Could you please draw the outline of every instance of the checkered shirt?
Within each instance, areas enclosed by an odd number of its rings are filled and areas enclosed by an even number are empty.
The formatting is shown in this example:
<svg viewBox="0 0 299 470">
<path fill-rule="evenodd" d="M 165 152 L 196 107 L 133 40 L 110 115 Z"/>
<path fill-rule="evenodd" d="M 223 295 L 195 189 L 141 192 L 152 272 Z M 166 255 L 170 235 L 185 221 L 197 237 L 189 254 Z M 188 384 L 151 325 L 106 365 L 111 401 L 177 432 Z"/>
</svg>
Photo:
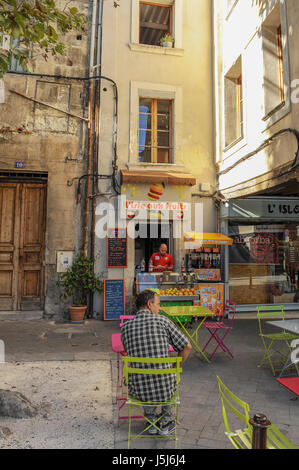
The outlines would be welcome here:
<svg viewBox="0 0 299 470">
<path fill-rule="evenodd" d="M 188 345 L 188 340 L 180 330 L 176 327 L 172 321 L 161 315 L 154 314 L 147 310 L 139 310 L 134 319 L 127 321 L 121 328 L 123 346 L 129 357 L 165 358 L 169 357 L 168 349 L 170 344 L 177 353 L 181 351 Z M 129 374 L 128 383 L 130 394 L 141 401 L 147 401 L 154 402 L 158 401 L 163 402 L 168 400 L 173 396 L 176 391 L 176 374 L 158 375 Z M 154 364 L 136 363 L 135 366 L 142 368 L 171 368 L 172 364 Z M 133 363 L 130 367 L 134 367 Z"/>
</svg>

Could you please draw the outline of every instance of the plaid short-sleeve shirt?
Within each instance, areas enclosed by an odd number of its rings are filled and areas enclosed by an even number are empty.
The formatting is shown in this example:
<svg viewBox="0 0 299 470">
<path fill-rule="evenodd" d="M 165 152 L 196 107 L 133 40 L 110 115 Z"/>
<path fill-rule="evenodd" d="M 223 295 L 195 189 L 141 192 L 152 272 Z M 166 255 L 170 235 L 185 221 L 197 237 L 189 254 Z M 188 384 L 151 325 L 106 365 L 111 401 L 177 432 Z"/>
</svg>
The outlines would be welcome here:
<svg viewBox="0 0 299 470">
<path fill-rule="evenodd" d="M 134 319 L 126 322 L 121 329 L 123 347 L 129 356 L 138 357 L 164 358 L 169 357 L 168 349 L 170 344 L 177 353 L 181 351 L 187 346 L 188 341 L 184 334 L 175 326 L 173 322 L 161 315 L 152 314 L 149 310 L 139 310 Z M 176 390 L 176 378 L 175 374 L 163 375 L 152 375 L 132 374 L 129 378 L 129 393 L 141 401 L 167 401 L 173 396 Z M 142 368 L 171 368 L 171 365 L 166 364 L 148 364 L 142 363 L 135 366 Z"/>
</svg>

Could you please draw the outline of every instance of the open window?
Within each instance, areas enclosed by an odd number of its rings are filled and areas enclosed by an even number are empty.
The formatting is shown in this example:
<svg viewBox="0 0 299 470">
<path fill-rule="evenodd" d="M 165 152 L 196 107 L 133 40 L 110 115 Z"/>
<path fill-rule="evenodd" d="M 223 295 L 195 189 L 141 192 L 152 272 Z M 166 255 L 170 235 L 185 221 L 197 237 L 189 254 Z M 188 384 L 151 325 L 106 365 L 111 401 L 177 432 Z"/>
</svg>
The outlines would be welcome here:
<svg viewBox="0 0 299 470">
<path fill-rule="evenodd" d="M 242 61 L 240 56 L 236 62 L 227 73 L 224 78 L 224 90 L 225 134 L 225 147 L 229 147 L 244 137 L 243 105 L 243 94 L 242 71 Z"/>
<path fill-rule="evenodd" d="M 160 46 L 160 40 L 163 36 L 167 34 L 172 35 L 172 20 L 173 14 L 172 5 L 164 5 L 153 3 L 144 2 L 140 2 L 139 13 L 140 16 L 139 21 L 139 43 L 143 44 Z"/>
</svg>

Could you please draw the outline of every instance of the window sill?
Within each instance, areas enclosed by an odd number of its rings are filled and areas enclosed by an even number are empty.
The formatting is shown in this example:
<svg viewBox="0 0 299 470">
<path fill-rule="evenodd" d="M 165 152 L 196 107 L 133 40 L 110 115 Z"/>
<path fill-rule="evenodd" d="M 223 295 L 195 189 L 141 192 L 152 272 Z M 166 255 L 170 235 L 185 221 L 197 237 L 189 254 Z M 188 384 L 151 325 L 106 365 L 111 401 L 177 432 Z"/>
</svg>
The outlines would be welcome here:
<svg viewBox="0 0 299 470">
<path fill-rule="evenodd" d="M 132 51 L 137 52 L 156 54 L 161 55 L 182 56 L 184 55 L 184 50 L 182 49 L 174 48 L 170 48 L 158 46 L 149 45 L 133 43 L 128 43 L 129 47 Z"/>
<path fill-rule="evenodd" d="M 289 98 L 281 103 L 261 119 L 264 121 L 265 126 L 264 127 L 263 132 L 267 131 L 268 129 L 290 113 L 291 109 L 291 104 Z"/>
<path fill-rule="evenodd" d="M 184 164 L 174 163 L 159 163 L 141 162 L 137 162 L 135 163 L 127 164 L 128 169 L 131 170 L 137 170 L 141 168 L 150 169 L 159 171 L 164 170 L 174 169 L 177 168 L 177 169 L 186 171 L 185 166 Z"/>
<path fill-rule="evenodd" d="M 285 101 L 283 101 L 279 104 L 269 112 L 262 118 L 264 122 L 265 121 L 266 121 L 274 115 L 286 105 Z"/>
<path fill-rule="evenodd" d="M 240 142 L 245 142 L 245 138 L 244 134 L 226 146 L 224 147 L 223 152 L 226 153 L 228 152 L 228 154 L 230 150 L 237 147 L 238 146 L 239 148 Z"/>
</svg>

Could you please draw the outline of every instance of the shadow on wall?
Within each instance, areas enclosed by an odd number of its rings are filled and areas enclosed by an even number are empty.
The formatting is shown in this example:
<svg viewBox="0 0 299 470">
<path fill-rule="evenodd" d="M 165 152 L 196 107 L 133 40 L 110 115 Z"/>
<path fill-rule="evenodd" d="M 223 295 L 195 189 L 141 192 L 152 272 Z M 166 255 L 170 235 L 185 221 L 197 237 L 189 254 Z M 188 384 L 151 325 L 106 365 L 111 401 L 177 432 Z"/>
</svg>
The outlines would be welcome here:
<svg viewBox="0 0 299 470">
<path fill-rule="evenodd" d="M 270 3 L 269 0 L 251 0 L 252 6 L 253 7 L 257 6 L 259 10 L 259 15 L 262 17 L 264 13 L 268 10 L 269 10 L 269 6 L 271 5 L 271 1 Z"/>
</svg>

